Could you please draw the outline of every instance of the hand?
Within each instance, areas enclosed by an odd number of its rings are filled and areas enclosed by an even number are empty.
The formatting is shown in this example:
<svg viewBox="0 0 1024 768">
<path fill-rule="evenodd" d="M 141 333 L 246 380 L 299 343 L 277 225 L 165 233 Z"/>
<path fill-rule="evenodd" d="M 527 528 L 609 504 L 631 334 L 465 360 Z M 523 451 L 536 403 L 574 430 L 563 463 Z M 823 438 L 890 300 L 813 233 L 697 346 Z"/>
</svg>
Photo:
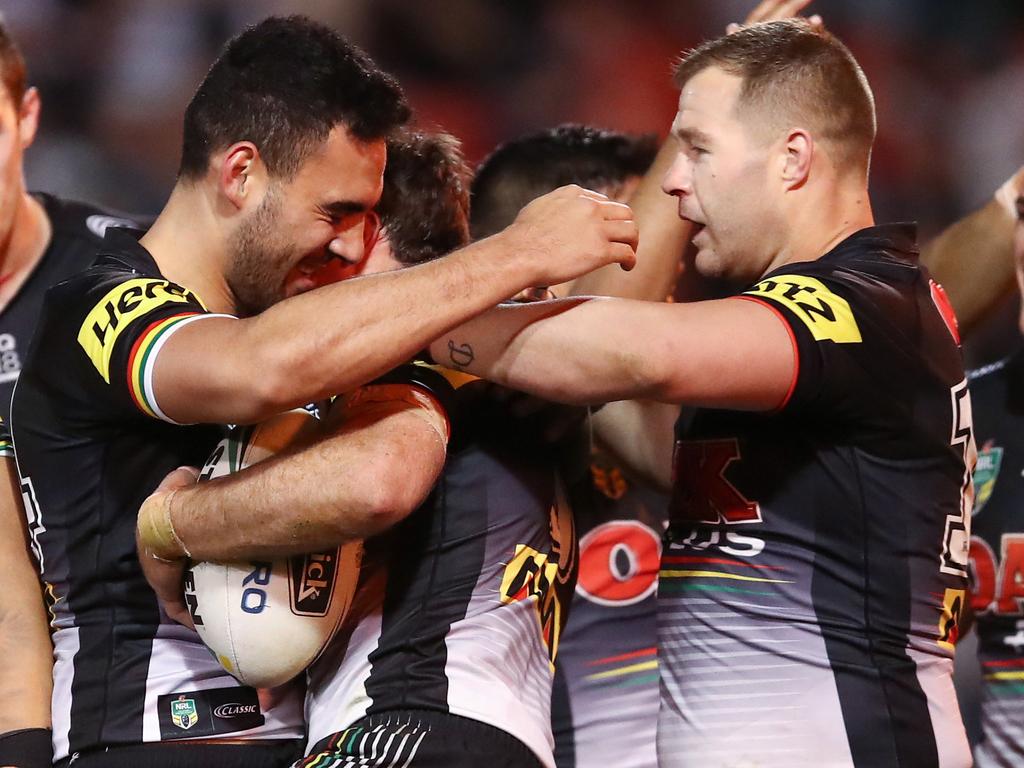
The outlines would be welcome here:
<svg viewBox="0 0 1024 768">
<path fill-rule="evenodd" d="M 553 285 L 565 282 L 609 264 L 618 263 L 627 271 L 635 265 L 639 230 L 628 205 L 611 201 L 605 195 L 569 184 L 534 200 L 522 209 L 513 223 L 498 236 L 511 240 L 513 254 L 524 261 L 525 276 L 531 276 L 528 285 Z"/>
<path fill-rule="evenodd" d="M 1018 205 L 1019 198 L 1024 194 L 1024 166 L 1023 166 L 1012 176 L 996 191 L 995 196 L 996 200 L 1006 209 L 1007 213 L 1015 219 L 1019 219 L 1020 215 Z"/>
<path fill-rule="evenodd" d="M 137 551 L 143 574 L 156 595 L 169 618 L 194 630 L 194 625 L 184 599 L 183 580 L 187 562 L 185 557 L 169 559 L 153 551 L 150 544 L 142 539 L 138 526 L 136 532 Z M 199 469 L 191 467 L 180 467 L 167 475 L 157 488 L 143 503 L 140 512 L 153 505 L 167 504 L 174 491 L 194 485 L 199 476 Z"/>
<path fill-rule="evenodd" d="M 731 35 L 744 27 L 759 23 L 781 20 L 793 17 L 809 5 L 812 0 L 762 0 L 748 15 L 742 24 L 732 23 L 727 26 L 726 33 Z M 816 28 L 823 28 L 824 24 L 821 16 L 816 14 L 808 18 L 809 23 Z"/>
</svg>

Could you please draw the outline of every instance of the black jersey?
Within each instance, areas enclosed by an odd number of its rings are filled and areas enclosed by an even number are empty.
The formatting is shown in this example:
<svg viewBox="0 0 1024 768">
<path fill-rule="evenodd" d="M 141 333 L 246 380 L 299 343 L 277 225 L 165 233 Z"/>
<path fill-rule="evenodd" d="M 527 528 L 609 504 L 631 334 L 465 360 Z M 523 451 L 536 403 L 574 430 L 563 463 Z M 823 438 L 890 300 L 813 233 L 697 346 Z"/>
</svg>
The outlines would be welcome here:
<svg viewBox="0 0 1024 768">
<path fill-rule="evenodd" d="M 1006 359 L 969 374 L 979 452 L 974 478 L 976 494 L 971 537 L 971 601 L 978 638 L 978 654 L 982 669 L 981 708 L 982 736 L 975 755 L 979 767 L 1024 765 L 1024 348 Z"/>
<path fill-rule="evenodd" d="M 447 713 L 484 722 L 512 735 L 532 750 L 547 768 L 553 768 L 550 704 L 553 665 L 576 573 L 576 538 L 560 486 L 553 449 L 523 430 L 506 409 L 489 398 L 486 385 L 464 374 L 446 373 L 458 387 L 449 408 L 452 430 L 447 462 L 439 481 L 422 507 L 386 534 L 367 542 L 360 585 L 344 626 L 310 670 L 307 714 L 310 746 L 347 729 L 363 717 L 413 709 Z M 348 754 L 394 754 L 356 740 Z"/>
<path fill-rule="evenodd" d="M 168 472 L 181 465 L 201 466 L 222 434 L 214 425 L 181 426 L 167 421 L 153 396 L 151 375 L 160 347 L 178 328 L 209 316 L 197 295 L 163 278 L 149 253 L 126 230 L 111 230 L 95 265 L 47 291 L 36 333 L 15 394 L 11 427 L 18 447 L 18 462 L 34 546 L 51 596 L 55 647 L 53 726 L 56 758 L 102 746 L 226 734 L 293 738 L 301 735 L 301 691 L 260 694 L 241 686 L 224 671 L 193 631 L 167 620 L 142 575 L 135 548 L 135 525 L 138 507 Z M 218 715 L 239 709 L 228 704 L 244 705 L 245 717 Z M 192 713 L 188 718 L 174 716 L 184 707 Z"/>
<path fill-rule="evenodd" d="M 40 260 L 17 293 L 0 313 L 0 418 L 9 419 L 12 393 L 39 317 L 45 291 L 50 287 L 89 266 L 97 254 L 105 231 L 110 226 L 138 226 L 130 220 L 112 216 L 90 205 L 60 199 L 44 193 L 34 193 L 43 206 L 52 228 L 51 239 Z"/>
<path fill-rule="evenodd" d="M 661 540 L 669 498 L 618 464 L 608 453 L 596 450 L 582 488 L 569 491 L 579 540 L 579 573 L 567 624 L 560 643 L 552 701 L 552 721 L 557 768 L 654 768 L 656 761 L 655 745 L 659 703 L 656 596 Z"/>
<path fill-rule="evenodd" d="M 965 593 L 974 452 L 970 405 L 953 316 L 941 290 L 917 263 L 912 227 L 886 226 L 860 230 L 817 261 L 781 266 L 736 300 L 756 301 L 776 312 L 791 333 L 797 365 L 790 396 L 778 413 L 762 414 L 703 409 L 679 428 L 670 521 L 659 584 L 659 627 L 662 699 L 658 739 L 661 766 L 970 766 L 971 760 L 952 685 L 952 654 Z"/>
</svg>

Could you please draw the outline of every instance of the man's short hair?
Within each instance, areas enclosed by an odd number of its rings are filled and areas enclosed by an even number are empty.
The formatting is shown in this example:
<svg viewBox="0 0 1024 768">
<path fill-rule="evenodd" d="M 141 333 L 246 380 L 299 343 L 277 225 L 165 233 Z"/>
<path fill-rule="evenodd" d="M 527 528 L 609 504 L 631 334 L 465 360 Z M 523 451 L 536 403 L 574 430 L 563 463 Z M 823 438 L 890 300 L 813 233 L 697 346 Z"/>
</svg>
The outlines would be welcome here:
<svg viewBox="0 0 1024 768">
<path fill-rule="evenodd" d="M 400 132 L 388 141 L 387 158 L 382 195 L 377 207 L 383 229 L 389 240 L 393 254 L 398 261 L 406 265 L 418 264 L 444 255 L 465 245 L 469 240 L 469 169 L 463 158 L 458 140 L 446 133 L 414 131 Z"/>
<path fill-rule="evenodd" d="M 27 69 L 23 56 L 2 16 L 0 16 L 0 77 L 17 110 L 19 108 L 27 86 Z"/>
<path fill-rule="evenodd" d="M 734 33 L 704 43 L 684 56 L 676 69 L 675 82 L 680 88 L 701 71 L 713 67 L 743 79 L 737 108 L 751 111 L 751 123 L 774 133 L 798 126 L 808 129 L 816 139 L 826 141 L 833 147 L 836 162 L 847 167 L 867 169 L 876 130 L 874 99 L 866 77 L 849 49 L 826 30 L 815 27 L 805 20 L 798 18 L 752 25 Z"/>
<path fill-rule="evenodd" d="M 511 223 L 522 207 L 534 199 L 561 186 L 574 183 L 585 187 L 613 191 L 630 177 L 642 175 L 652 163 L 657 151 L 654 135 L 635 136 L 585 125 L 567 124 L 513 140 L 499 146 L 479 166 L 472 183 L 471 230 L 474 238 L 484 238 L 499 231 Z"/>
<path fill-rule="evenodd" d="M 365 141 L 383 138 L 408 119 L 409 109 L 397 81 L 380 70 L 366 54 L 329 28 L 300 16 L 268 18 L 231 39 L 211 68 L 186 109 L 180 178 L 195 179 L 206 174 L 212 154 L 244 139 L 255 143 L 270 175 L 288 179 L 298 170 L 304 159 L 324 141 L 335 126 L 343 123 L 354 138 Z"/>
</svg>

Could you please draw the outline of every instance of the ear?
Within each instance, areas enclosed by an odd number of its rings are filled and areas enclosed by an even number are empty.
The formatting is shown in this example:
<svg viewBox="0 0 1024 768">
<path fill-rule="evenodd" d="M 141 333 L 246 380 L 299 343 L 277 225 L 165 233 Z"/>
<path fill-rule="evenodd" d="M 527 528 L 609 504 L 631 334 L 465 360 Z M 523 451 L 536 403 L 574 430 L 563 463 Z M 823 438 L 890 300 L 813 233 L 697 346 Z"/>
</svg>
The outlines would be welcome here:
<svg viewBox="0 0 1024 768">
<path fill-rule="evenodd" d="M 19 107 L 18 121 L 18 132 L 21 149 L 25 150 L 32 144 L 38 128 L 41 102 L 37 88 L 33 87 L 26 90 Z"/>
<path fill-rule="evenodd" d="M 221 193 L 237 208 L 243 208 L 261 200 L 267 185 L 267 173 L 257 148 L 252 142 L 242 141 L 232 145 L 222 154 L 219 165 L 219 184 Z"/>
<path fill-rule="evenodd" d="M 797 128 L 790 131 L 785 141 L 783 148 L 785 154 L 783 163 L 782 180 L 787 191 L 800 188 L 805 184 L 810 175 L 811 164 L 815 151 L 815 147 L 813 139 L 809 132 L 803 129 Z"/>
</svg>

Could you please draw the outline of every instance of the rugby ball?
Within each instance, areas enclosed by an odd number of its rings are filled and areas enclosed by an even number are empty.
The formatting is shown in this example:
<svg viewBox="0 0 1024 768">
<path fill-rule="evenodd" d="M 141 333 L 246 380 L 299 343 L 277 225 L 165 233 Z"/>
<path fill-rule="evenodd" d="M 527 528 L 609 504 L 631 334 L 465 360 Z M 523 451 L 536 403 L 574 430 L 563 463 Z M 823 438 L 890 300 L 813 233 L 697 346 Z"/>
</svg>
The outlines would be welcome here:
<svg viewBox="0 0 1024 768">
<path fill-rule="evenodd" d="M 357 585 L 362 555 L 362 542 L 350 542 L 340 547 L 278 560 L 230 563 L 192 562 L 185 578 L 185 593 L 198 634 L 224 668 L 240 682 L 259 688 L 275 687 L 297 676 L 320 655 L 349 610 Z M 287 448 L 315 428 L 316 418 L 304 410 L 294 410 L 252 427 L 237 428 L 215 448 L 203 470 L 200 481 L 213 479 L 246 468 Z"/>
</svg>

